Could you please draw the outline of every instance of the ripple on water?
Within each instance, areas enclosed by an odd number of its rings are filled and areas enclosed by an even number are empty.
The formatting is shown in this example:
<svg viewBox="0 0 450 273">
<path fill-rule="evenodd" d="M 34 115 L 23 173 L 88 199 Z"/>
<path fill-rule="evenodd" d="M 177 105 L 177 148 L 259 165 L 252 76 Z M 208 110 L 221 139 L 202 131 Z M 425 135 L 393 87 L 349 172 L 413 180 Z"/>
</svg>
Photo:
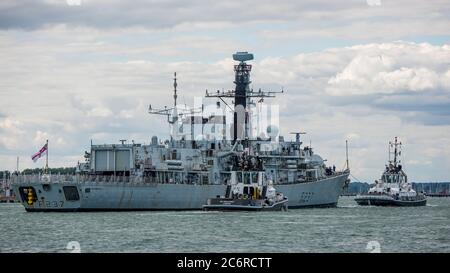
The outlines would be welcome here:
<svg viewBox="0 0 450 273">
<path fill-rule="evenodd" d="M 195 211 L 157 212 L 38 213 L 26 213 L 20 204 L 0 204 L 0 217 L 6 221 L 0 221 L 1 234 L 0 239 L 0 252 L 69 252 L 66 247 L 69 241 L 79 241 L 82 252 L 277 252 L 369 252 L 366 248 L 369 241 L 379 242 L 382 252 L 450 252 L 450 218 L 447 213 L 450 209 L 450 198 L 430 199 L 428 206 L 411 208 L 387 208 L 355 205 L 353 198 L 341 198 L 337 208 L 289 210 L 288 212 L 263 212 L 259 213 L 237 212 L 232 213 Z"/>
</svg>

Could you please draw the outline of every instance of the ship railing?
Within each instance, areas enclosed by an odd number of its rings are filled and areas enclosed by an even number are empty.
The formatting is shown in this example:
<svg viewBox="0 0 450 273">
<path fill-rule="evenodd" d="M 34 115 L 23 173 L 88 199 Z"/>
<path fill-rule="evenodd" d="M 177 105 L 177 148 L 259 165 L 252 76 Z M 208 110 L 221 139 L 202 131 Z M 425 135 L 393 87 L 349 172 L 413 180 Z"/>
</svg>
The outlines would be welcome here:
<svg viewBox="0 0 450 273">
<path fill-rule="evenodd" d="M 30 175 L 21 175 L 12 177 L 11 182 L 17 184 L 35 184 L 68 183 L 92 183 L 101 184 L 116 183 L 145 184 L 191 184 L 193 185 L 204 184 L 197 180 L 185 180 L 177 182 L 168 180 L 164 180 L 162 181 L 156 177 L 130 176 L 120 176 L 94 175 L 82 174 L 70 175 L 63 175 L 55 174 L 49 175 L 35 174 Z"/>
<path fill-rule="evenodd" d="M 148 183 L 166 183 L 170 184 L 175 182 L 165 181 L 161 181 L 155 177 L 129 176 L 98 175 L 80 174 L 73 175 L 57 174 L 46 175 L 38 174 L 32 174 L 28 175 L 18 175 L 11 177 L 11 182 L 16 184 L 39 183 L 129 183 L 133 184 Z M 289 182 L 287 181 L 281 181 L 277 184 L 292 184 L 304 182 L 310 182 L 317 181 L 317 178 L 312 178 L 304 177 L 302 181 Z M 178 182 L 177 184 L 181 183 L 184 184 L 202 184 L 198 181 L 190 181 L 186 181 Z M 342 173 L 337 172 L 333 175 L 341 175 Z"/>
<path fill-rule="evenodd" d="M 27 175 L 11 176 L 11 182 L 16 184 L 39 183 L 84 183 L 88 182 L 97 183 L 138 183 L 153 182 L 150 178 L 135 176 L 121 176 L 93 175 L 71 175 L 53 174 L 49 175 L 35 174 Z"/>
</svg>

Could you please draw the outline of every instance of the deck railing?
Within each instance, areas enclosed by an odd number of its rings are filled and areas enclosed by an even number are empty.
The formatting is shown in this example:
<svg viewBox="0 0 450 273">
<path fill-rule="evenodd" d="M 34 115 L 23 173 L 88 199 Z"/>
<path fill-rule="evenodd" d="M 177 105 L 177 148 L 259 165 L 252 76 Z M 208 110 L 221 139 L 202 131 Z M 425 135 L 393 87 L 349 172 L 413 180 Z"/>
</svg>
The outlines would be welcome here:
<svg viewBox="0 0 450 273">
<path fill-rule="evenodd" d="M 15 175 L 11 176 L 11 183 L 17 184 L 38 183 L 83 183 L 87 182 L 96 183 L 132 183 L 136 184 L 141 183 L 159 183 L 178 184 L 181 182 L 165 181 L 163 182 L 158 180 L 157 177 L 128 176 L 120 176 L 92 175 L 80 174 L 72 175 L 52 174 L 48 175 L 38 174 L 32 174 L 30 175 Z M 280 181 L 275 184 L 292 184 L 306 182 L 313 182 L 318 180 L 316 179 L 306 179 L 302 181 L 293 182 L 289 183 L 286 181 Z M 346 172 L 337 172 L 332 175 L 323 178 L 329 178 L 341 175 Z M 184 181 L 180 183 L 187 184 L 200 184 L 199 182 L 189 181 Z"/>
<path fill-rule="evenodd" d="M 11 179 L 12 183 L 37 183 L 56 183 L 77 182 L 75 183 L 84 182 L 103 182 L 107 183 L 111 182 L 142 183 L 146 182 L 150 183 L 155 181 L 150 177 L 126 176 L 115 176 L 93 175 L 61 175 L 55 174 L 47 175 L 36 174 L 32 175 L 26 175 L 12 176 Z"/>
</svg>

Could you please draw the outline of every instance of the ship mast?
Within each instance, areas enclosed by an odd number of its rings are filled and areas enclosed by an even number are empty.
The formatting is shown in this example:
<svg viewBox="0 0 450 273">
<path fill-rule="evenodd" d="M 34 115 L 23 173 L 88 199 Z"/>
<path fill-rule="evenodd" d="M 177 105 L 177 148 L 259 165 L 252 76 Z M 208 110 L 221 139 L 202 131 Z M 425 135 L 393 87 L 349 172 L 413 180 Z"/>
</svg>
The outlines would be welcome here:
<svg viewBox="0 0 450 273">
<path fill-rule="evenodd" d="M 349 167 L 348 152 L 348 140 L 346 140 L 346 170 L 350 170 Z"/>
<path fill-rule="evenodd" d="M 390 158 L 391 151 L 390 153 L 391 148 L 393 148 L 393 152 L 394 158 L 392 162 L 389 158 L 389 163 L 393 164 L 394 167 L 397 167 L 397 164 L 400 163 L 400 160 L 398 159 L 401 155 L 401 147 L 402 143 L 398 141 L 398 139 L 396 136 L 393 142 L 391 140 L 389 143 L 389 156 Z"/>
<path fill-rule="evenodd" d="M 244 147 L 249 147 L 249 140 L 251 136 L 250 120 L 249 115 L 248 106 L 253 103 L 250 99 L 255 98 L 261 98 L 257 101 L 261 103 L 265 97 L 275 97 L 275 93 L 283 93 L 283 90 L 277 92 L 269 91 L 262 91 L 259 89 L 256 93 L 250 87 L 250 73 L 253 66 L 245 62 L 253 59 L 253 54 L 246 52 L 238 52 L 233 55 L 233 59 L 240 62 L 234 66 L 235 78 L 234 82 L 235 86 L 235 90 L 231 90 L 214 93 L 208 93 L 207 89 L 205 97 L 209 98 L 214 97 L 218 98 L 224 102 L 227 106 L 231 108 L 225 101 L 224 98 L 229 98 L 234 99 L 234 103 L 233 132 L 233 139 L 232 143 L 235 144 L 238 140 L 242 141 Z M 179 120 L 179 116 L 191 114 L 198 110 L 193 110 L 189 113 L 182 111 L 184 110 L 177 109 L 177 82 L 176 71 L 174 75 L 173 91 L 174 107 L 169 109 L 166 105 L 163 109 L 153 109 L 151 105 L 149 105 L 149 114 L 163 115 L 167 116 L 168 123 L 172 126 Z"/>
<path fill-rule="evenodd" d="M 176 111 L 177 105 L 177 96 L 178 98 L 177 91 L 177 83 L 176 72 L 174 72 L 174 84 L 173 82 L 174 90 L 174 96 L 173 94 L 174 102 L 174 107 L 172 108 L 168 108 L 165 105 L 163 109 L 153 109 L 151 103 L 149 106 L 149 112 L 150 114 L 163 115 L 167 116 L 168 120 L 168 123 L 171 124 L 175 123 L 178 119 L 178 115 Z M 173 116 L 172 117 L 172 118 L 169 117 Z"/>
<path fill-rule="evenodd" d="M 214 93 L 210 93 L 206 92 L 206 97 L 215 97 L 224 101 L 223 98 L 234 98 L 234 107 L 233 130 L 233 143 L 239 140 L 244 140 L 244 147 L 248 147 L 248 140 L 250 136 L 249 120 L 248 109 L 247 109 L 251 102 L 251 98 L 261 98 L 260 102 L 267 97 L 275 97 L 274 93 L 283 93 L 283 89 L 281 92 L 263 92 L 260 88 L 258 92 L 254 92 L 250 87 L 251 80 L 250 79 L 250 73 L 253 66 L 245 62 L 248 61 L 253 60 L 253 54 L 246 52 L 238 52 L 233 55 L 233 60 L 240 62 L 234 66 L 235 78 L 234 82 L 235 86 L 235 90 L 231 90 Z"/>
<path fill-rule="evenodd" d="M 173 82 L 174 90 L 174 96 L 173 94 L 174 102 L 174 108 L 176 108 L 177 104 L 177 83 L 176 72 L 174 72 L 174 84 Z"/>
<path fill-rule="evenodd" d="M 177 91 L 178 93 L 177 86 L 178 88 L 177 78 L 177 74 L 178 73 L 174 72 L 173 85 L 173 98 L 174 102 L 173 107 L 169 108 L 165 105 L 164 108 L 154 109 L 150 103 L 149 107 L 149 111 L 148 109 L 149 114 L 160 115 L 167 116 L 167 121 L 171 129 L 171 137 L 170 135 L 171 141 L 178 138 L 179 134 L 178 129 L 179 131 L 179 126 L 178 122 L 182 119 L 183 116 L 188 116 L 192 118 L 195 113 L 199 113 L 202 108 L 198 109 L 186 109 L 182 107 L 178 107 L 177 100 L 178 96 Z M 193 130 L 191 127 L 192 140 L 194 139 L 193 134 Z M 191 123 L 192 124 L 193 120 Z"/>
</svg>

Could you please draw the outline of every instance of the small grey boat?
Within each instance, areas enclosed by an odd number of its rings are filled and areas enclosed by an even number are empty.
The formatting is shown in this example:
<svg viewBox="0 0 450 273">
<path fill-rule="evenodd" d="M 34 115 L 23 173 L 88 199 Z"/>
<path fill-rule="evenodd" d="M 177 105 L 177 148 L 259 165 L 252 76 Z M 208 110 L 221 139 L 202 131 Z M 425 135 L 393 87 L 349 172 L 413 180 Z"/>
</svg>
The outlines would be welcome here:
<svg viewBox="0 0 450 273">
<path fill-rule="evenodd" d="M 233 172 L 231 184 L 227 189 L 225 196 L 218 196 L 215 198 L 210 198 L 207 200 L 207 204 L 203 205 L 203 210 L 210 211 L 287 211 L 288 205 L 288 198 L 281 193 L 276 191 L 271 180 L 266 182 L 264 172 L 239 171 L 237 172 Z"/>
</svg>

